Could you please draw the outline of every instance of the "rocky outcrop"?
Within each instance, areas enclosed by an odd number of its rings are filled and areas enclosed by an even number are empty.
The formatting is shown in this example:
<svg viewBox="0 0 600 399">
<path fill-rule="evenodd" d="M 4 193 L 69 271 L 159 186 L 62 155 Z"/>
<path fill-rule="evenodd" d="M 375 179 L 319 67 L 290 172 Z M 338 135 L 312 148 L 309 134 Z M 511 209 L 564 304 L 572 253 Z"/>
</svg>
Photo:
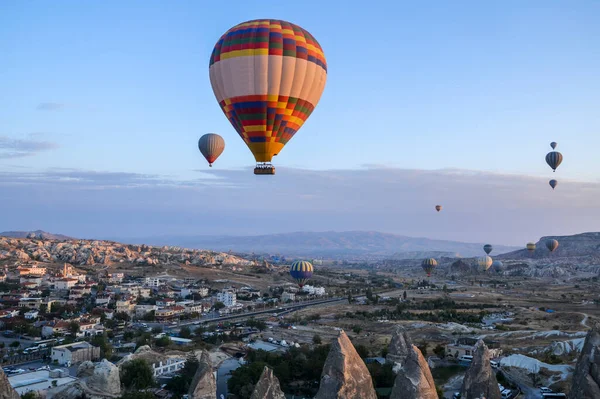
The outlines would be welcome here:
<svg viewBox="0 0 600 399">
<path fill-rule="evenodd" d="M 495 374 L 490 364 L 490 352 L 486 345 L 481 340 L 476 344 L 472 362 L 465 375 L 461 389 L 461 397 L 465 398 L 474 399 L 484 398 L 485 399 L 501 399 L 501 395 Z"/>
<path fill-rule="evenodd" d="M 386 361 L 390 363 L 396 363 L 402 365 L 411 351 L 412 349 L 412 342 L 405 329 L 398 325 L 392 336 L 392 338 L 388 348 L 388 353 L 386 356 Z"/>
<path fill-rule="evenodd" d="M 581 399 L 587 399 L 600 398 L 600 325 L 595 325 L 589 332 L 586 337 L 582 350 L 576 365 L 569 397 Z"/>
<path fill-rule="evenodd" d="M 20 399 L 20 397 L 18 393 L 13 389 L 9 382 L 7 377 L 3 371 L 4 370 L 0 369 L 0 399 Z"/>
<path fill-rule="evenodd" d="M 101 362 L 95 364 L 89 361 L 84 362 L 78 367 L 77 374 L 78 379 L 72 383 L 58 387 L 49 389 L 46 396 L 47 399 L 75 399 L 84 396 L 90 399 L 109 399 L 118 398 L 121 393 L 121 388 L 119 368 L 104 358 Z"/>
<path fill-rule="evenodd" d="M 60 241 L 37 235 L 32 238 L 15 238 L 0 236 L 0 260 L 12 260 L 24 262 L 59 263 L 65 262 L 74 265 L 86 265 L 90 266 L 96 264 L 132 263 L 138 265 L 178 264 L 205 265 L 223 264 L 227 265 L 250 266 L 253 262 L 233 255 L 210 251 L 185 249 L 178 247 L 155 247 L 144 245 L 129 245 L 108 241 L 68 239 Z"/>
<path fill-rule="evenodd" d="M 274 375 L 272 370 L 265 366 L 260 378 L 254 389 L 252 394 L 251 399 L 285 399 L 285 396 L 280 387 L 278 378 Z"/>
<path fill-rule="evenodd" d="M 215 399 L 217 390 L 216 384 L 216 380 L 208 353 L 206 351 L 202 351 L 198 356 L 199 366 L 193 379 L 190 385 L 189 392 L 188 390 L 189 399 Z"/>
<path fill-rule="evenodd" d="M 438 396 L 433 378 L 429 367 L 420 350 L 414 345 L 410 345 L 405 349 L 407 354 L 403 357 L 402 362 L 397 369 L 397 373 L 391 394 L 389 399 L 437 399 Z M 406 343 L 407 337 L 402 340 Z"/>
<path fill-rule="evenodd" d="M 377 398 L 371 377 L 367 369 L 365 364 L 358 354 L 344 331 L 341 331 L 339 335 L 333 342 L 322 372 L 319 390 L 314 399 L 375 399 Z"/>
<path fill-rule="evenodd" d="M 118 361 L 117 365 L 120 367 L 125 363 L 134 360 L 141 359 L 145 361 L 150 364 L 161 362 L 166 362 L 168 358 L 166 355 L 153 351 L 150 346 L 146 345 L 142 345 L 133 353 L 127 355 Z"/>
</svg>

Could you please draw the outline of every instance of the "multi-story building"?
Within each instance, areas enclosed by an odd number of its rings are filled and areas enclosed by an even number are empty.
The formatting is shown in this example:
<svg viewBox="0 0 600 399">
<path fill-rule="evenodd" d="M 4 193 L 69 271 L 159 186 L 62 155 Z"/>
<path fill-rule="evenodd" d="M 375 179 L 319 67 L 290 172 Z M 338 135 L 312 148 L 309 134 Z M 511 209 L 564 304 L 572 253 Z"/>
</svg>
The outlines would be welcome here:
<svg viewBox="0 0 600 399">
<path fill-rule="evenodd" d="M 170 298 L 165 298 L 163 299 L 159 299 L 156 301 L 156 305 L 160 307 L 169 307 L 175 305 L 175 300 Z"/>
<path fill-rule="evenodd" d="M 153 363 L 152 366 L 155 378 L 162 375 L 175 373 L 183 368 L 187 359 L 177 358 L 170 358 L 165 361 L 161 361 L 157 363 Z"/>
<path fill-rule="evenodd" d="M 21 308 L 37 309 L 39 310 L 41 306 L 44 302 L 43 298 L 21 298 L 19 301 L 18 306 Z"/>
<path fill-rule="evenodd" d="M 111 299 L 111 295 L 109 294 L 97 294 L 95 300 L 95 304 L 98 306 L 102 306 L 107 305 L 110 303 Z"/>
<path fill-rule="evenodd" d="M 39 312 L 36 310 L 30 310 L 24 314 L 25 319 L 30 320 L 34 320 L 38 318 Z"/>
<path fill-rule="evenodd" d="M 285 293 L 284 291 L 281 297 L 282 301 L 294 301 L 295 299 L 295 293 L 289 292 L 286 291 Z"/>
<path fill-rule="evenodd" d="M 55 289 L 62 290 L 60 289 L 66 290 L 70 289 L 76 285 L 79 281 L 78 279 L 72 278 L 60 278 L 62 279 L 57 279 L 54 284 L 55 288 Z"/>
<path fill-rule="evenodd" d="M 56 362 L 60 365 L 67 365 L 67 366 L 85 361 L 92 361 L 98 359 L 100 356 L 100 348 L 94 346 L 89 343 L 84 341 L 85 342 L 78 342 L 70 344 L 52 347 L 51 358 L 53 362 Z"/>
<path fill-rule="evenodd" d="M 156 288 L 157 288 L 163 284 L 164 284 L 162 280 L 161 282 L 161 279 L 157 277 L 147 277 L 145 278 L 145 282 L 144 284 L 149 287 Z"/>
<path fill-rule="evenodd" d="M 121 283 L 124 278 L 124 273 L 108 273 L 108 275 L 107 275 L 109 283 Z"/>
<path fill-rule="evenodd" d="M 123 298 L 121 299 L 116 301 L 116 309 L 117 313 L 119 313 L 123 312 L 129 315 L 132 315 L 135 305 L 131 302 L 130 298 Z"/>
<path fill-rule="evenodd" d="M 134 309 L 134 313 L 136 318 L 140 318 L 144 317 L 147 313 L 154 311 L 156 312 L 159 308 L 157 305 L 135 305 Z"/>
<path fill-rule="evenodd" d="M 316 287 L 309 285 L 304 285 L 302 289 L 303 289 L 304 292 L 306 292 L 311 295 L 315 295 L 320 296 L 325 295 L 325 288 L 323 287 Z"/>
<path fill-rule="evenodd" d="M 155 317 L 160 320 L 161 319 L 167 319 L 177 317 L 185 313 L 185 308 L 182 306 L 171 306 L 173 307 L 163 308 L 159 309 L 155 311 Z"/>
<path fill-rule="evenodd" d="M 221 302 L 226 305 L 224 306 L 230 307 L 235 306 L 237 302 L 236 295 L 232 290 L 223 290 L 223 291 L 217 294 L 217 301 Z"/>
<path fill-rule="evenodd" d="M 448 344 L 445 347 L 445 355 L 448 357 L 453 357 L 457 359 L 461 358 L 463 356 L 473 356 L 475 350 L 475 346 L 479 339 L 468 337 L 464 337 L 456 340 L 454 343 Z M 500 356 L 502 352 L 497 341 L 492 341 L 484 340 L 490 352 L 492 358 Z"/>
<path fill-rule="evenodd" d="M 19 275 L 22 276 L 27 275 L 31 275 L 42 276 L 46 274 L 47 270 L 45 267 L 39 267 L 36 265 L 30 265 L 26 266 L 20 266 L 16 269 L 19 271 Z"/>
</svg>

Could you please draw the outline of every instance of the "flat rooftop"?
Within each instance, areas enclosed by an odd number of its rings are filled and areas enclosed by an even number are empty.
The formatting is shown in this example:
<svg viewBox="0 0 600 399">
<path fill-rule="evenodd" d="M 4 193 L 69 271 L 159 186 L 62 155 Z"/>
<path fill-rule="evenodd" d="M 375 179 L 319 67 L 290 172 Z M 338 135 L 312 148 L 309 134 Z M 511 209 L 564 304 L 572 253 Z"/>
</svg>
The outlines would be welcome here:
<svg viewBox="0 0 600 399">
<path fill-rule="evenodd" d="M 59 378 L 50 378 L 48 370 L 42 370 L 40 371 L 33 371 L 11 376 L 8 377 L 9 382 L 20 396 L 29 391 L 42 391 L 47 389 L 52 386 L 52 381 L 57 380 L 57 386 L 68 384 L 78 379 L 70 376 Z"/>
</svg>

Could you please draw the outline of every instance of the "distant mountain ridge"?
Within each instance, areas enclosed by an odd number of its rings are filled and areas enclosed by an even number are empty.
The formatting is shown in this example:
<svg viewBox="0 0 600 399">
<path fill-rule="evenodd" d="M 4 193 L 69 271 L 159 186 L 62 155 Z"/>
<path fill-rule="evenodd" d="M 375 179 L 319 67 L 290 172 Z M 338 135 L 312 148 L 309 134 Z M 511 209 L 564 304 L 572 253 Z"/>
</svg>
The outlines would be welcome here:
<svg viewBox="0 0 600 399">
<path fill-rule="evenodd" d="M 74 240 L 74 238 L 66 236 L 66 235 L 50 233 L 40 230 L 36 230 L 34 231 L 14 231 L 0 232 L 0 236 L 15 238 L 32 238 L 34 237 L 38 239 L 63 241 Z"/>
<path fill-rule="evenodd" d="M 470 257 L 484 254 L 482 247 L 484 243 L 470 243 L 410 237 L 386 233 L 367 231 L 355 231 L 339 232 L 330 231 L 326 232 L 298 232 L 251 236 L 171 236 L 136 238 L 112 238 L 122 242 L 145 243 L 156 245 L 175 245 L 191 248 L 241 252 L 246 253 L 279 253 L 290 256 L 333 257 L 371 256 L 376 257 L 390 257 L 404 259 L 418 258 L 429 253 L 433 256 L 453 256 Z M 512 251 L 518 248 L 504 245 L 494 245 L 494 254 Z"/>
</svg>

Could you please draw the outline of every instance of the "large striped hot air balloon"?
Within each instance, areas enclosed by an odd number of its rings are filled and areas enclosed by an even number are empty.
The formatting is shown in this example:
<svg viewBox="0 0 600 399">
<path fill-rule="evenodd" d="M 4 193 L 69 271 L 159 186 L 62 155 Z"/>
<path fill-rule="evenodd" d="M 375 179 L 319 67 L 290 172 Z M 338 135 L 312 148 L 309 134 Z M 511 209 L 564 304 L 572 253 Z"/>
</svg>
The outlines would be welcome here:
<svg viewBox="0 0 600 399">
<path fill-rule="evenodd" d="M 278 155 L 309 117 L 318 103 L 325 86 L 327 75 L 327 64 L 322 48 L 313 36 L 301 27 L 285 21 L 269 19 L 260 19 L 241 23 L 228 30 L 217 42 L 211 55 L 209 68 L 211 85 L 218 102 L 227 118 L 252 152 L 257 163 L 254 174 L 274 174 L 275 170 L 271 163 L 273 156 Z"/>
<path fill-rule="evenodd" d="M 303 287 L 304 284 L 312 277 L 313 273 L 313 266 L 310 262 L 306 261 L 296 261 L 291 264 L 290 270 L 290 274 L 298 283 L 299 287 Z"/>
<path fill-rule="evenodd" d="M 550 252 L 554 252 L 558 247 L 559 246 L 559 242 L 557 240 L 553 239 L 548 239 L 545 243 L 547 248 Z"/>
<path fill-rule="evenodd" d="M 536 248 L 536 244 L 532 242 L 528 242 L 530 243 L 527 243 L 526 248 L 530 253 L 534 252 Z"/>
<path fill-rule="evenodd" d="M 428 277 L 431 277 L 431 274 L 433 270 L 437 267 L 437 261 L 433 258 L 430 258 L 423 260 L 422 265 L 423 270 L 426 272 Z"/>
<path fill-rule="evenodd" d="M 220 135 L 212 133 L 203 135 L 199 140 L 198 145 L 199 150 L 208 162 L 210 167 L 222 153 L 225 147 L 225 143 L 223 139 Z"/>
<path fill-rule="evenodd" d="M 556 151 L 552 151 L 547 154 L 545 159 L 546 159 L 547 164 L 553 169 L 554 173 L 555 171 L 561 163 L 563 159 L 563 157 L 561 153 Z"/>
<path fill-rule="evenodd" d="M 491 257 L 486 255 L 478 259 L 478 265 L 480 270 L 485 272 L 486 271 L 492 266 L 493 261 Z"/>
<path fill-rule="evenodd" d="M 493 246 L 490 244 L 485 244 L 483 248 L 485 252 L 485 253 L 489 255 L 492 251 L 493 250 Z"/>
</svg>

